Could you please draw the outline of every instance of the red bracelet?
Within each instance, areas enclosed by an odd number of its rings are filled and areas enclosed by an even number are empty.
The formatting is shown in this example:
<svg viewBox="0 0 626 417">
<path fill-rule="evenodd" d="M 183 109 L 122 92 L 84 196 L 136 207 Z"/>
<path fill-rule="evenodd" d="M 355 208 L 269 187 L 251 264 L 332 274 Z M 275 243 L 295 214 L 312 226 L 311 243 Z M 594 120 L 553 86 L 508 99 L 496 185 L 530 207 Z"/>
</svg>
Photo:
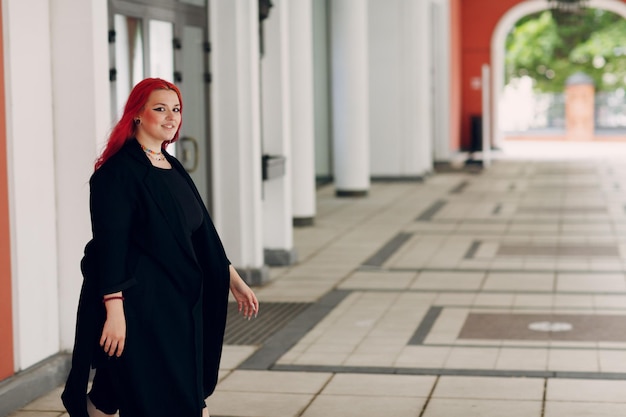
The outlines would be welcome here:
<svg viewBox="0 0 626 417">
<path fill-rule="evenodd" d="M 103 297 L 102 303 L 106 303 L 107 301 L 114 300 L 118 299 L 123 301 L 124 299 L 124 297 L 122 296 L 112 296 L 108 297 Z"/>
</svg>

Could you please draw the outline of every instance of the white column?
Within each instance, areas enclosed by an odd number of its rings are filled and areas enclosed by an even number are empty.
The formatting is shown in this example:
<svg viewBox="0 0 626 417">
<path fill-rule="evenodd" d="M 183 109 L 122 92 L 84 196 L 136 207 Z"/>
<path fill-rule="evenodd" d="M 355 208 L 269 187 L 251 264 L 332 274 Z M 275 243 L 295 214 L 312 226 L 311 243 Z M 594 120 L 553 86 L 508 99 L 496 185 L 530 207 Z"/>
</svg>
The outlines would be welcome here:
<svg viewBox="0 0 626 417">
<path fill-rule="evenodd" d="M 368 9 L 367 2 L 362 0 L 331 0 L 331 32 L 332 104 L 333 126 L 334 176 L 337 195 L 366 195 L 370 187 L 369 151 L 368 48 Z"/>
<path fill-rule="evenodd" d="M 11 241 L 11 255 L 15 357 L 16 370 L 24 369 L 58 352 L 59 348 L 59 318 L 56 207 L 55 186 L 54 133 L 51 71 L 50 18 L 49 0 L 4 0 L 2 5 L 4 30 L 7 136 L 7 148 Z M 74 102 L 72 108 L 81 107 L 81 102 Z M 74 90 L 75 85 L 69 85 L 64 87 Z"/>
<path fill-rule="evenodd" d="M 484 167 L 489 167 L 491 163 L 491 146 L 492 142 L 491 138 L 492 114 L 492 108 L 491 101 L 492 97 L 491 90 L 491 81 L 490 68 L 488 64 L 483 64 L 481 69 L 482 85 L 482 112 L 483 116 L 482 121 L 482 163 Z"/>
<path fill-rule="evenodd" d="M 57 197 L 58 255 L 61 349 L 68 350 L 73 347 L 76 310 L 82 278 L 79 265 L 84 246 L 91 237 L 89 209 L 89 192 L 88 181 L 93 169 L 93 162 L 110 129 L 110 105 L 108 73 L 108 46 L 106 38 L 103 34 L 107 32 L 107 3 L 100 0 L 56 0 L 51 2 L 51 17 L 52 73 L 54 120 L 54 142 L 56 193 Z"/>
<path fill-rule="evenodd" d="M 292 153 L 291 164 L 292 173 L 293 207 L 294 225 L 312 225 L 316 210 L 314 119 L 313 68 L 313 51 L 312 0 L 289 0 L 289 50 L 290 72 L 291 126 Z"/>
<path fill-rule="evenodd" d="M 433 133 L 434 106 L 433 87 L 432 89 L 434 68 L 433 59 L 433 35 L 432 37 L 434 23 L 432 20 L 431 1 L 422 1 L 416 2 L 407 0 L 410 5 L 413 18 L 409 24 L 417 27 L 417 32 L 412 32 L 413 35 L 418 37 L 419 41 L 418 47 L 415 51 L 420 51 L 424 54 L 419 55 L 419 52 L 413 55 L 413 63 L 417 72 L 417 77 L 419 81 L 418 104 L 419 113 L 422 117 L 420 118 L 421 128 L 419 132 L 419 137 L 425 138 L 420 141 L 419 154 L 421 156 L 419 170 L 423 173 L 430 173 L 433 169 L 433 152 L 434 144 Z M 426 55 L 426 60 L 420 61 Z"/>
<path fill-rule="evenodd" d="M 403 81 L 402 98 L 403 119 L 405 128 L 404 133 L 405 140 L 402 148 L 400 165 L 404 167 L 405 173 L 412 175 L 423 175 L 432 171 L 433 151 L 432 121 L 435 116 L 433 108 L 432 71 L 433 65 L 432 60 L 431 1 L 401 0 L 400 16 L 402 29 L 400 35 L 403 42 L 401 54 L 401 77 Z"/>
<path fill-rule="evenodd" d="M 251 1 L 211 0 L 209 5 L 210 15 L 210 34 L 212 46 L 211 69 L 213 76 L 211 97 L 213 190 L 213 213 L 215 224 L 221 236 L 230 260 L 248 282 L 255 284 L 266 280 L 269 272 L 264 265 L 262 227 L 260 108 L 259 75 L 259 27 L 257 2 Z"/>
<path fill-rule="evenodd" d="M 280 156 L 285 157 L 284 174 L 275 178 L 269 178 L 263 182 L 263 238 L 265 261 L 268 265 L 287 265 L 296 262 L 296 253 L 293 245 L 291 159 L 291 125 L 289 57 L 289 0 L 274 0 L 269 17 L 263 22 L 264 46 L 264 54 L 261 60 L 261 77 L 263 153 L 272 156 Z"/>
<path fill-rule="evenodd" d="M 369 143 L 370 177 L 380 179 L 395 179 L 417 174 L 408 172 L 405 160 L 407 142 L 420 140 L 409 135 L 407 121 L 411 123 L 416 116 L 412 115 L 411 120 L 406 120 L 407 110 L 407 95 L 412 94 L 406 82 L 403 69 L 407 46 L 415 43 L 415 39 L 404 39 L 403 27 L 402 0 L 386 0 L 382 2 L 375 0 L 368 0 L 368 36 L 370 41 L 368 50 L 369 108 Z"/>
<path fill-rule="evenodd" d="M 435 113 L 433 123 L 434 147 L 433 152 L 435 161 L 439 161 L 446 162 L 451 160 L 451 131 L 452 119 L 451 121 L 450 76 L 450 47 L 451 41 L 450 37 L 451 29 L 449 0 L 435 0 L 434 5 L 435 9 L 433 19 L 433 33 L 434 63 L 433 82 L 435 93 L 433 107 Z"/>
</svg>

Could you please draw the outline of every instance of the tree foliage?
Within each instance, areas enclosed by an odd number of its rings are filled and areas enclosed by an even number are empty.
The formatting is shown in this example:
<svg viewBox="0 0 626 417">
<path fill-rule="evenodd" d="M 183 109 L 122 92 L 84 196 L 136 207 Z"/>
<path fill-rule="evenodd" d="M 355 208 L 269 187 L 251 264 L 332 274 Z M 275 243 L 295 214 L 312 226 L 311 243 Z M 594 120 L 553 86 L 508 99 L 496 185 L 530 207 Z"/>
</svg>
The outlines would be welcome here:
<svg viewBox="0 0 626 417">
<path fill-rule="evenodd" d="M 583 72 L 594 79 L 597 90 L 608 91 L 626 87 L 626 20 L 616 14 L 600 9 L 584 9 L 578 13 L 570 14 L 549 10 L 527 16 L 519 20 L 509 34 L 506 43 L 506 81 L 526 75 L 535 80 L 535 88 L 541 91 L 563 91 L 566 79 L 575 72 Z"/>
</svg>

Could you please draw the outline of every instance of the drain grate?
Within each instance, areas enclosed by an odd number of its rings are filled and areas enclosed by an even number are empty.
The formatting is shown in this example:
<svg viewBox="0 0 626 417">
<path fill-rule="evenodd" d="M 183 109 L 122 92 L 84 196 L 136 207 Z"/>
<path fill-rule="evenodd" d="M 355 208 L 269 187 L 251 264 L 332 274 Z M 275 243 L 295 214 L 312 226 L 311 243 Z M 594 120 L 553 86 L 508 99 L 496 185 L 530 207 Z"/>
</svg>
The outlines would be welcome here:
<svg viewBox="0 0 626 417">
<path fill-rule="evenodd" d="M 311 304 L 308 303 L 261 303 L 260 308 L 260 312 L 257 318 L 249 320 L 244 319 L 237 311 L 237 304 L 230 302 L 228 308 L 228 312 L 224 343 L 230 345 L 257 345 L 261 344 L 274 333 L 282 328 Z"/>
</svg>

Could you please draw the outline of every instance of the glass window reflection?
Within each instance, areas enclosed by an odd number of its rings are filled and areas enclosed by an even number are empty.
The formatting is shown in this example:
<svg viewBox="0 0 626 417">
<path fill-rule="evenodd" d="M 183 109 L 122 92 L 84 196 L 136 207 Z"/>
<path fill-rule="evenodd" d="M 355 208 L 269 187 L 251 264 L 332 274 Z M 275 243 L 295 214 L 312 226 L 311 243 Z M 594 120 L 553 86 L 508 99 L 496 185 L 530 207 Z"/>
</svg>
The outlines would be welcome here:
<svg viewBox="0 0 626 417">
<path fill-rule="evenodd" d="M 174 29 L 172 23 L 158 20 L 149 20 L 150 48 L 150 76 L 164 79 L 173 83 L 174 65 L 174 51 L 173 47 Z"/>
<path fill-rule="evenodd" d="M 144 50 L 142 20 L 137 18 L 116 14 L 114 17 L 114 23 L 116 35 L 115 51 L 116 67 L 117 72 L 116 77 L 116 109 L 119 117 L 125 104 L 125 100 L 128 96 L 133 86 L 144 78 Z"/>
</svg>

